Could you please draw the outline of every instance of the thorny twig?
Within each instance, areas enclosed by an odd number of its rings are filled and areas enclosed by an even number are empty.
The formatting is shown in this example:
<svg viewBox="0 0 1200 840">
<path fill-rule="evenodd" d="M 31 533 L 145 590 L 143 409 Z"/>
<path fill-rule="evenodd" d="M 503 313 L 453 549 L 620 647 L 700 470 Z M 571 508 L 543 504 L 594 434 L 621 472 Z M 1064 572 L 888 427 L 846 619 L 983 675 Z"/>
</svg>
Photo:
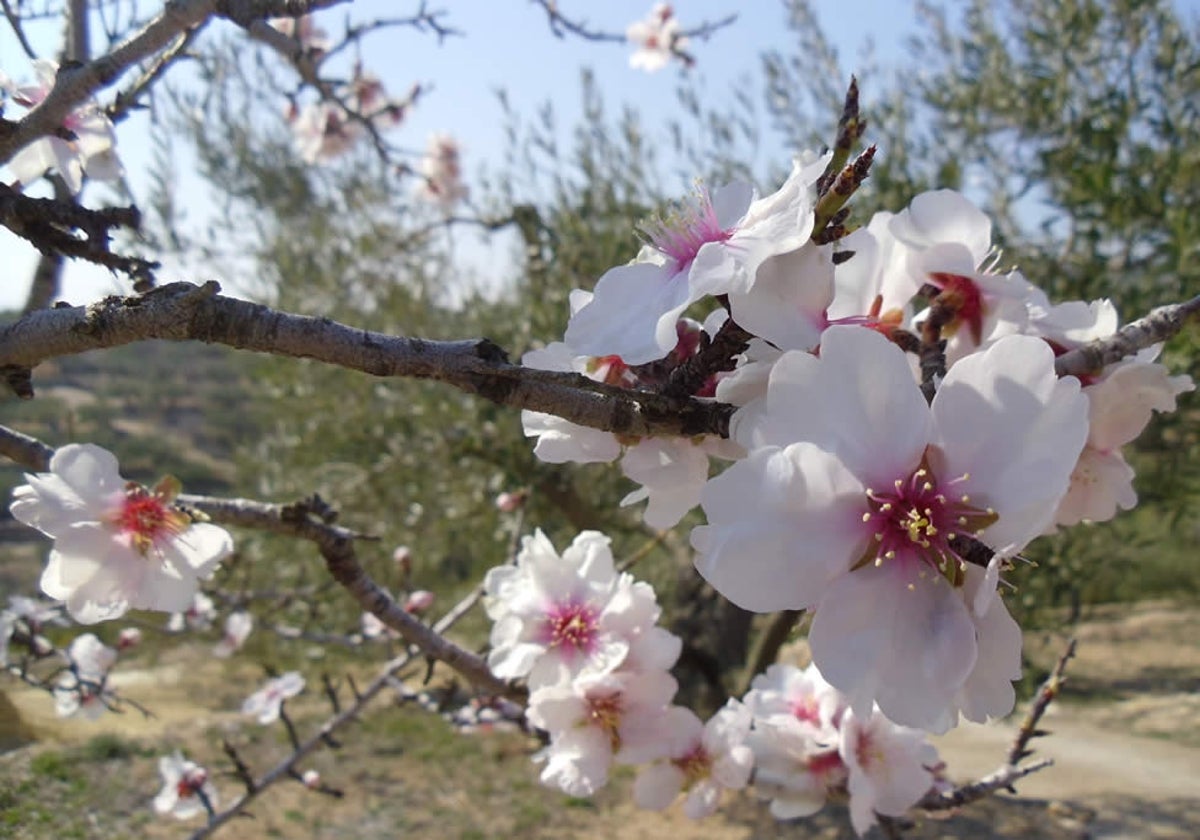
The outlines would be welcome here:
<svg viewBox="0 0 1200 840">
<path fill-rule="evenodd" d="M 928 794 L 915 806 L 926 811 L 948 810 L 976 801 L 1001 790 L 1015 791 L 1013 785 L 1017 780 L 1054 764 L 1053 759 L 1044 758 L 1022 766 L 1018 763 L 1028 757 L 1032 751 L 1028 749 L 1029 740 L 1048 734 L 1038 728 L 1038 724 L 1052 700 L 1056 698 L 1062 685 L 1067 664 L 1075 654 L 1076 640 L 1072 639 L 1050 675 L 1039 689 L 1006 757 L 1006 763 L 990 774 L 976 781 L 958 786 L 946 792 Z"/>
</svg>

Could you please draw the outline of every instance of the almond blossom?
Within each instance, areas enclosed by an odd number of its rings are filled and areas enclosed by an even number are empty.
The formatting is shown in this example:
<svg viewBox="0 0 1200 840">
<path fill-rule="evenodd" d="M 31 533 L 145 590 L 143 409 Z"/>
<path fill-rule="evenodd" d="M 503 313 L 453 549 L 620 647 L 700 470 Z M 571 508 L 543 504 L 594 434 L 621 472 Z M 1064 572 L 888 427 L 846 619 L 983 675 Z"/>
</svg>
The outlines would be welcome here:
<svg viewBox="0 0 1200 840">
<path fill-rule="evenodd" d="M 418 166 L 418 172 L 423 179 L 417 193 L 419 198 L 437 205 L 445 215 L 451 213 L 454 207 L 468 198 L 469 190 L 463 181 L 460 158 L 461 151 L 457 140 L 449 134 L 430 134 L 426 152 Z"/>
<path fill-rule="evenodd" d="M 196 591 L 192 603 L 186 611 L 173 613 L 168 620 L 167 629 L 172 632 L 182 632 L 187 629 L 203 631 L 210 628 L 217 615 L 217 611 L 213 601 L 208 595 L 201 591 Z"/>
<path fill-rule="evenodd" d="M 68 114 L 61 125 L 62 135 L 45 136 L 22 148 L 9 160 L 7 164 L 20 183 L 28 185 L 51 169 L 58 173 L 72 194 L 78 194 L 82 188 L 84 173 L 97 180 L 118 181 L 123 177 L 123 170 L 115 151 L 115 133 L 112 123 L 94 100 L 89 100 Z M 0 72 L 0 89 L 19 105 L 32 109 L 41 103 L 55 86 L 59 68 L 55 62 L 39 58 L 33 62 L 38 81 L 31 85 L 18 85 Z"/>
<path fill-rule="evenodd" d="M 218 802 L 217 792 L 209 779 L 207 770 L 194 762 L 183 758 L 182 753 L 178 750 L 171 755 L 159 757 L 159 769 L 165 785 L 155 798 L 153 804 L 154 810 L 161 815 L 169 814 L 184 821 L 196 815 L 214 812 Z"/>
<path fill-rule="evenodd" d="M 712 814 L 718 808 L 723 790 L 744 788 L 748 784 L 755 756 L 746 742 L 751 723 L 750 711 L 737 700 L 731 699 L 705 724 L 691 710 L 681 707 L 671 707 L 663 718 L 662 729 L 666 744 L 664 757 L 644 767 L 634 782 L 634 800 L 640 807 L 660 811 L 672 804 L 681 792 L 686 794 L 683 812 L 689 818 L 698 819 Z"/>
<path fill-rule="evenodd" d="M 939 763 L 937 753 L 920 731 L 895 725 L 876 709 L 866 716 L 860 717 L 851 708 L 842 720 L 839 753 L 848 770 L 847 788 L 849 793 L 851 824 L 860 837 L 877 822 L 876 815 L 902 816 L 933 787 L 935 779 L 931 768 Z"/>
<path fill-rule="evenodd" d="M 629 57 L 630 68 L 654 72 L 666 66 L 678 50 L 683 50 L 687 44 L 687 39 L 681 35 L 679 23 L 670 4 L 660 2 L 655 4 L 647 18 L 630 24 L 626 31 L 626 40 L 638 48 Z"/>
<path fill-rule="evenodd" d="M 1160 347 L 1152 347 L 1103 370 L 1079 377 L 1089 404 L 1089 437 L 1073 472 L 1068 492 L 1060 503 L 1053 526 L 1073 525 L 1083 521 L 1100 522 L 1113 518 L 1119 509 L 1128 510 L 1137 505 L 1137 495 L 1133 487 L 1134 471 L 1122 455 L 1122 447 L 1137 438 L 1147 426 L 1154 412 L 1175 411 L 1177 395 L 1195 389 L 1190 376 L 1170 376 L 1166 367 L 1156 362 Z M 1030 305 L 1030 331 L 1045 338 L 1057 355 L 1114 334 L 1120 323 L 1115 306 L 1107 299 L 1089 302 L 1071 301 L 1053 306 L 1043 297 Z"/>
<path fill-rule="evenodd" d="M 1175 411 L 1177 395 L 1195 389 L 1191 379 L 1185 375 L 1171 377 L 1163 365 L 1138 359 L 1128 359 L 1110 369 L 1097 381 L 1082 389 L 1089 401 L 1089 432 L 1087 441 L 1072 475 L 1069 489 L 1059 506 L 1055 519 L 1056 525 L 1073 525 L 1085 520 L 1095 522 L 1105 521 L 1114 517 L 1118 509 L 1129 510 L 1136 506 L 1137 496 L 1133 488 L 1134 471 L 1125 460 L 1121 448 L 1136 439 L 1148 424 L 1153 413 Z"/>
<path fill-rule="evenodd" d="M 729 295 L 735 321 L 740 303 L 749 300 L 762 264 L 770 258 L 796 250 L 808 241 L 814 222 L 815 183 L 824 170 L 827 157 L 798 159 L 785 183 L 775 193 L 757 200 L 752 185 L 737 181 L 711 192 L 700 185 L 692 198 L 676 207 L 674 211 L 642 227 L 648 241 L 633 262 L 610 269 L 597 281 L 592 300 L 571 315 L 564 341 L 578 352 L 597 357 L 616 355 L 629 365 L 637 365 L 663 358 L 677 345 L 676 323 L 687 308 L 705 296 Z"/>
<path fill-rule="evenodd" d="M 291 122 L 293 135 L 302 160 L 311 165 L 332 160 L 349 151 L 363 135 L 363 126 L 355 120 L 337 104 L 325 101 L 309 102 L 301 108 L 298 114 Z"/>
<path fill-rule="evenodd" d="M 269 25 L 283 34 L 298 41 L 303 48 L 318 54 L 327 52 L 331 46 L 331 42 L 326 32 L 315 24 L 313 15 L 305 14 L 298 17 L 289 17 L 273 18 L 268 21 Z"/>
<path fill-rule="evenodd" d="M 11 512 L 18 521 L 42 531 L 55 541 L 40 583 L 43 593 L 65 603 L 68 613 L 78 622 L 89 624 L 118 617 L 131 608 L 178 612 L 191 606 L 200 579 L 209 578 L 219 562 L 232 552 L 232 540 L 227 531 L 213 524 L 196 522 L 172 504 L 179 486 L 166 479 L 151 491 L 120 476 L 116 459 L 109 451 L 90 444 L 71 444 L 59 448 L 50 461 L 49 472 L 25 476 L 28 483 L 15 489 Z"/>
<path fill-rule="evenodd" d="M 253 628 L 253 617 L 249 612 L 239 610 L 230 613 L 226 618 L 224 625 L 224 632 L 222 638 L 212 649 L 212 654 L 219 658 L 227 658 L 243 646 Z"/>
<path fill-rule="evenodd" d="M 581 532 L 560 557 L 541 530 L 525 537 L 515 565 L 492 568 L 485 577 L 486 609 L 493 622 L 488 666 L 501 678 L 528 677 L 532 690 L 570 679 L 585 670 L 601 673 L 612 671 L 627 658 L 634 638 L 656 621 L 660 613 L 652 587 L 615 571 L 608 537 L 593 531 Z"/>
<path fill-rule="evenodd" d="M 1004 336 L 1024 332 L 1029 319 L 1028 304 L 1038 298 L 1040 292 L 1017 271 L 1001 274 L 991 270 L 997 256 L 991 246 L 991 221 L 962 194 L 944 189 L 923 193 L 915 197 L 908 208 L 891 219 L 889 232 L 905 246 L 896 254 L 903 257 L 912 283 L 930 285 L 938 291 L 938 300 L 955 314 L 941 330 L 949 339 L 945 356 L 950 364 Z"/>
<path fill-rule="evenodd" d="M 583 674 L 570 682 L 540 688 L 531 695 L 527 715 L 530 723 L 550 733 L 551 743 L 540 756 L 547 764 L 540 777 L 543 783 L 557 786 L 567 794 L 578 797 L 590 796 L 606 784 L 611 762 L 640 763 L 652 757 L 660 741 L 658 731 L 667 707 L 677 688 L 676 681 L 664 670 L 643 671 L 620 669 L 611 673 Z"/>
<path fill-rule="evenodd" d="M 70 717 L 78 714 L 90 720 L 94 720 L 101 716 L 107 708 L 104 699 L 105 685 L 109 671 L 117 659 L 117 651 L 103 644 L 94 634 L 86 633 L 73 639 L 66 653 L 69 670 L 60 676 L 53 689 L 57 716 Z"/>
<path fill-rule="evenodd" d="M 301 693 L 305 685 L 305 680 L 299 672 L 292 671 L 270 680 L 259 690 L 246 699 L 241 710 L 242 714 L 257 717 L 258 723 L 265 725 L 272 723 L 279 718 L 284 701 Z"/>
<path fill-rule="evenodd" d="M 1012 335 L 952 366 L 931 406 L 921 397 L 904 354 L 875 330 L 836 325 L 824 333 L 819 357 L 793 351 L 783 356 L 771 371 L 765 408 L 753 422 L 735 425 L 735 436 L 751 453 L 707 485 L 702 502 L 711 524 L 693 530 L 697 569 L 718 591 L 743 608 L 761 612 L 817 607 L 809 642 L 822 673 L 864 717 L 875 702 L 896 723 L 939 731 L 951 726 L 959 713 L 998 706 L 975 697 L 967 709 L 960 696 L 975 670 L 994 664 L 979 658 L 981 619 L 997 608 L 994 589 L 965 598 L 968 540 L 978 540 L 1000 557 L 1011 557 L 1048 525 L 1063 494 L 1087 433 L 1086 402 L 1075 381 L 1055 377 L 1051 349 L 1035 338 Z"/>
</svg>

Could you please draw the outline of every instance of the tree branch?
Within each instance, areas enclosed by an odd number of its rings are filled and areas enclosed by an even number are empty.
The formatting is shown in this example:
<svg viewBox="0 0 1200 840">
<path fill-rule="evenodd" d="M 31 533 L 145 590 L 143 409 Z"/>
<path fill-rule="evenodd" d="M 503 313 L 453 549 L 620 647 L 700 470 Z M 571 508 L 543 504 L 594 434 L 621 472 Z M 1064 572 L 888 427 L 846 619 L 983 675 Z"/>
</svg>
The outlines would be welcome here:
<svg viewBox="0 0 1200 840">
<path fill-rule="evenodd" d="M 1181 332 L 1188 322 L 1200 313 L 1200 295 L 1185 302 L 1167 305 L 1157 308 L 1144 317 L 1128 324 L 1117 331 L 1113 336 L 1095 341 L 1066 353 L 1056 359 L 1055 369 L 1059 376 L 1095 373 L 1107 365 L 1115 363 L 1144 349 L 1166 340 Z"/>
<path fill-rule="evenodd" d="M 677 398 L 605 385 L 578 374 L 537 370 L 510 363 L 502 349 L 489 340 L 431 341 L 360 330 L 328 319 L 296 315 L 219 294 L 219 285 L 211 281 L 201 286 L 177 282 L 135 297 L 110 297 L 88 307 L 63 307 L 34 312 L 0 330 L 0 368 L 32 368 L 46 359 L 150 339 L 195 340 L 288 357 L 308 358 L 381 377 L 403 377 L 438 380 L 501 405 L 552 413 L 577 424 L 625 435 L 726 436 L 733 406 L 687 398 Z"/>
<path fill-rule="evenodd" d="M 54 86 L 45 99 L 18 121 L 0 123 L 0 163 L 6 162 L 20 149 L 40 137 L 52 134 L 61 126 L 69 113 L 100 89 L 112 84 L 131 66 L 149 57 L 170 44 L 180 35 L 215 15 L 228 18 L 244 26 L 254 20 L 276 15 L 298 15 L 338 4 L 347 0 L 168 0 L 160 14 L 141 29 L 105 55 L 80 65 L 61 67 Z"/>
</svg>

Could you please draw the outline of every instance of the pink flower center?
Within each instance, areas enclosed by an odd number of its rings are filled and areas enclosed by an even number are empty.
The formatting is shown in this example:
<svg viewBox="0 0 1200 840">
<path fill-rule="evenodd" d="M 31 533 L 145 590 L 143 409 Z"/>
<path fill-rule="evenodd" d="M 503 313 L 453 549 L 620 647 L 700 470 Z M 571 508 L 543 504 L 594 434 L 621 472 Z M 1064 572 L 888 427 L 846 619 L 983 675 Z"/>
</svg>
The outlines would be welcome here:
<svg viewBox="0 0 1200 840">
<path fill-rule="evenodd" d="M 195 795 L 203 786 L 207 780 L 207 773 L 202 769 L 198 768 L 196 769 L 184 772 L 177 783 L 177 795 L 182 799 L 186 799 Z"/>
<path fill-rule="evenodd" d="M 688 789 L 693 785 L 711 775 L 713 759 L 702 743 L 697 743 L 684 755 L 671 760 L 672 764 L 678 768 L 685 776 L 684 789 Z"/>
<path fill-rule="evenodd" d="M 969 277 L 948 273 L 936 272 L 929 275 L 933 284 L 941 290 L 936 299 L 938 303 L 950 309 L 954 314 L 953 318 L 947 326 L 949 333 L 965 322 L 976 346 L 982 343 L 982 325 L 984 313 L 984 301 L 982 292 L 974 280 Z"/>
<path fill-rule="evenodd" d="M 618 692 L 604 696 L 587 698 L 587 718 L 591 725 L 598 727 L 609 736 L 610 743 L 614 752 L 620 748 L 620 738 L 618 732 L 623 710 L 622 696 Z"/>
<path fill-rule="evenodd" d="M 572 602 L 553 606 L 544 620 L 539 634 L 540 640 L 550 648 L 559 648 L 566 655 L 572 658 L 577 655 L 586 657 L 594 651 L 599 633 L 597 612 L 591 605 Z"/>
<path fill-rule="evenodd" d="M 799 700 L 793 701 L 789 704 L 790 710 L 793 716 L 799 720 L 818 725 L 820 724 L 819 715 L 819 711 L 816 702 L 811 698 L 804 698 Z"/>
<path fill-rule="evenodd" d="M 808 771 L 820 779 L 827 788 L 832 788 L 844 781 L 846 769 L 839 752 L 835 749 L 829 751 L 810 756 L 806 762 Z"/>
<path fill-rule="evenodd" d="M 667 215 L 647 222 L 641 228 L 642 233 L 648 238 L 650 245 L 673 260 L 677 272 L 685 269 L 692 263 L 701 247 L 710 242 L 725 242 L 731 238 L 734 231 L 722 229 L 715 212 L 709 193 L 701 186 L 690 201 L 683 202 Z"/>
<path fill-rule="evenodd" d="M 866 490 L 869 510 L 862 518 L 874 538 L 857 565 L 872 561 L 877 567 L 890 560 L 910 558 L 923 562 L 956 586 L 961 585 L 966 563 L 956 549 L 955 541 L 963 534 L 977 535 L 998 518 L 995 511 L 971 506 L 968 494 L 953 495 L 953 486 L 967 479 L 967 475 L 940 485 L 924 458 L 921 464 L 907 479 L 897 479 L 887 491 Z"/>
<path fill-rule="evenodd" d="M 122 534 L 128 535 L 133 546 L 143 555 L 152 547 L 179 534 L 189 526 L 187 516 L 171 506 L 168 499 L 161 493 L 153 493 L 131 481 L 126 487 L 125 496 L 120 507 L 111 521 Z"/>
</svg>

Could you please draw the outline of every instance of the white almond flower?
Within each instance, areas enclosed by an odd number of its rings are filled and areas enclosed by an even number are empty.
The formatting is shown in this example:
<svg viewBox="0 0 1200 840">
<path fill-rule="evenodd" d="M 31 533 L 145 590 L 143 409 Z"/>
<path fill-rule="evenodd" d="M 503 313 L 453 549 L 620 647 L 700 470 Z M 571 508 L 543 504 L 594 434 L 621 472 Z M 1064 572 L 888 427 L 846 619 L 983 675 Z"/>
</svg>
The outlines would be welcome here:
<svg viewBox="0 0 1200 840">
<path fill-rule="evenodd" d="M 680 26 L 671 6 L 666 3 L 661 2 L 655 4 L 647 18 L 630 24 L 626 31 L 626 40 L 638 48 L 629 57 L 630 68 L 654 72 L 667 66 L 677 50 L 683 50 L 687 44 L 687 38 L 681 35 Z"/>
<path fill-rule="evenodd" d="M 611 672 L 625 660 L 635 639 L 658 619 L 660 612 L 652 587 L 615 571 L 609 538 L 598 532 L 585 531 L 559 556 L 547 537 L 540 530 L 525 539 L 515 564 L 490 569 L 484 580 L 488 616 L 494 620 L 488 664 L 497 676 L 507 679 L 528 676 L 532 690 L 570 679 L 585 670 L 600 673 Z"/>
<path fill-rule="evenodd" d="M 196 815 L 214 812 L 218 802 L 217 792 L 209 780 L 207 771 L 196 763 L 183 758 L 182 753 L 177 750 L 173 755 L 159 757 L 159 768 L 165 784 L 154 800 L 154 810 L 161 815 L 169 814 L 180 820 L 188 819 Z"/>
<path fill-rule="evenodd" d="M 208 578 L 233 548 L 230 534 L 216 525 L 196 522 L 172 504 L 179 485 L 165 479 L 152 491 L 120 477 L 116 458 L 106 450 L 91 444 L 73 444 L 60 447 L 51 459 L 48 472 L 25 476 L 29 483 L 15 489 L 11 512 L 18 521 L 38 529 L 55 540 L 40 582 L 43 593 L 65 603 L 68 613 L 78 622 L 88 624 L 120 617 L 130 608 L 180 612 L 192 605 L 199 580 Z"/>
<path fill-rule="evenodd" d="M 168 620 L 167 629 L 172 632 L 182 632 L 188 629 L 195 630 L 206 630 L 210 628 L 217 615 L 215 606 L 211 598 L 201 591 L 197 591 L 193 599 L 192 605 L 184 612 L 173 613 Z"/>
<path fill-rule="evenodd" d="M 615 759 L 627 763 L 640 763 L 653 757 L 659 742 L 662 717 L 677 688 L 676 681 L 665 671 L 628 671 L 622 669 L 608 674 L 582 674 L 573 681 L 539 689 L 531 695 L 527 716 L 531 723 L 551 735 L 551 743 L 540 755 L 547 763 L 541 775 L 543 784 L 556 786 L 572 797 L 591 796 L 607 783 L 609 767 Z"/>
<path fill-rule="evenodd" d="M 302 159 L 310 165 L 331 160 L 350 150 L 363 134 L 363 126 L 355 121 L 339 106 L 331 102 L 319 101 L 305 104 L 292 124 L 292 132 Z"/>
<path fill-rule="evenodd" d="M 848 770 L 847 786 L 850 797 L 850 813 L 852 825 L 860 837 L 877 822 L 876 814 L 901 817 L 933 787 L 935 779 L 930 769 L 940 763 L 935 748 L 925 740 L 924 732 L 895 725 L 876 708 L 865 718 L 858 718 L 851 709 L 847 711 L 841 725 L 842 738 L 839 752 Z"/>
<path fill-rule="evenodd" d="M 448 215 L 457 204 L 466 200 L 469 195 L 469 190 L 462 178 L 460 146 L 455 138 L 446 134 L 432 134 L 429 139 L 426 152 L 418 167 L 423 180 L 417 194 L 422 199 L 435 204 Z"/>
<path fill-rule="evenodd" d="M 81 191 L 84 173 L 97 180 L 117 181 L 123 176 L 123 170 L 114 150 L 115 135 L 112 123 L 94 100 L 89 100 L 68 114 L 61 125 L 64 136 L 43 136 L 20 150 L 7 162 L 20 184 L 29 184 L 50 170 L 56 170 L 73 195 Z M 40 59 L 33 62 L 38 82 L 32 85 L 18 86 L 0 72 L 0 90 L 7 92 L 14 102 L 31 109 L 40 104 L 54 87 L 59 69 L 55 62 Z"/>
<path fill-rule="evenodd" d="M 672 804 L 681 791 L 687 793 L 683 811 L 689 818 L 698 819 L 712 814 L 719 805 L 723 789 L 742 789 L 748 783 L 755 756 L 746 742 L 751 724 L 750 711 L 737 700 L 731 699 L 704 725 L 691 710 L 681 707 L 671 707 L 663 719 L 663 734 L 667 744 L 665 757 L 645 767 L 636 778 L 634 785 L 634 800 L 640 807 L 660 811 Z"/>
<path fill-rule="evenodd" d="M 107 708 L 103 698 L 108 672 L 116 661 L 117 651 L 103 644 L 94 634 L 87 633 L 74 638 L 66 653 L 70 669 L 60 676 L 53 690 L 57 716 L 70 717 L 79 714 L 91 721 L 100 717 Z"/>
<path fill-rule="evenodd" d="M 284 701 L 301 693 L 305 686 L 305 680 L 299 672 L 292 671 L 270 680 L 259 690 L 246 699 L 241 710 L 243 714 L 257 717 L 259 723 L 265 725 L 272 723 L 279 718 Z"/>
<path fill-rule="evenodd" d="M 639 365 L 665 357 L 678 343 L 677 322 L 689 306 L 707 296 L 728 295 L 733 318 L 741 323 L 740 308 L 756 301 L 755 284 L 759 281 L 760 269 L 770 258 L 799 249 L 808 242 L 814 222 L 815 185 L 829 158 L 807 156 L 794 162 L 791 174 L 777 192 L 757 200 L 754 188 L 747 182 L 734 182 L 711 193 L 704 187 L 661 218 L 641 226 L 648 243 L 632 262 L 608 270 L 596 283 L 592 299 L 572 314 L 564 339 L 575 351 L 596 357 L 619 356 L 627 365 Z M 827 281 L 832 295 L 832 270 Z"/>
<path fill-rule="evenodd" d="M 252 630 L 254 621 L 250 613 L 243 611 L 234 611 L 227 616 L 224 627 L 224 634 L 222 638 L 214 647 L 212 651 L 213 655 L 219 658 L 227 658 L 242 647 Z"/>
</svg>

